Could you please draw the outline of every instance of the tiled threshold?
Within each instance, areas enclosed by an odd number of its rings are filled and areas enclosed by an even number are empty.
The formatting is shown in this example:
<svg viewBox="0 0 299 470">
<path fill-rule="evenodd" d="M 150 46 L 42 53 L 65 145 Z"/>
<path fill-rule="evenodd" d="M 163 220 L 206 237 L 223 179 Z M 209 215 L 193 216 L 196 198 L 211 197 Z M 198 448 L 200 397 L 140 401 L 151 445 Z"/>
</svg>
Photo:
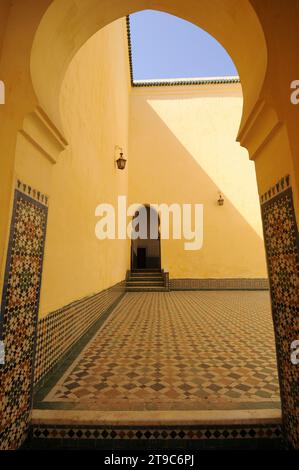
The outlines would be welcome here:
<svg viewBox="0 0 299 470">
<path fill-rule="evenodd" d="M 36 426 L 40 425 L 47 426 L 60 425 L 84 426 L 88 425 L 95 426 L 194 426 L 214 426 L 246 425 L 255 426 L 268 424 L 275 425 L 281 425 L 281 409 L 227 410 L 173 411 L 119 411 L 69 410 L 46 410 L 36 409 L 32 411 L 31 425 Z"/>
<path fill-rule="evenodd" d="M 28 439 L 24 445 L 25 449 L 33 450 L 82 449 L 129 450 L 136 449 L 187 449 L 206 450 L 220 449 L 225 450 L 231 449 L 240 450 L 282 450 L 284 446 L 281 423 L 281 414 L 279 409 L 240 410 L 166 411 L 103 411 L 45 410 L 33 410 Z"/>
</svg>

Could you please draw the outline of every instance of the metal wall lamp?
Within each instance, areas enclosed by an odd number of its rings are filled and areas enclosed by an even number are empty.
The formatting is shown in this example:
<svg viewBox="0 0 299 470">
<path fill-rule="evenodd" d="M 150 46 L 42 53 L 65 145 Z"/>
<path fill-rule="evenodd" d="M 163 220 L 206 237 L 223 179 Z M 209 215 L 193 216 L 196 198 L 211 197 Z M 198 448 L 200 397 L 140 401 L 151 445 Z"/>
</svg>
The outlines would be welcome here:
<svg viewBox="0 0 299 470">
<path fill-rule="evenodd" d="M 121 147 L 118 147 L 119 151 L 119 157 L 116 161 L 117 167 L 119 170 L 124 170 L 126 166 L 127 159 L 124 156 L 123 151 Z"/>
<path fill-rule="evenodd" d="M 224 199 L 220 191 L 219 193 L 219 197 L 217 202 L 219 206 L 223 206 L 224 204 Z"/>
</svg>

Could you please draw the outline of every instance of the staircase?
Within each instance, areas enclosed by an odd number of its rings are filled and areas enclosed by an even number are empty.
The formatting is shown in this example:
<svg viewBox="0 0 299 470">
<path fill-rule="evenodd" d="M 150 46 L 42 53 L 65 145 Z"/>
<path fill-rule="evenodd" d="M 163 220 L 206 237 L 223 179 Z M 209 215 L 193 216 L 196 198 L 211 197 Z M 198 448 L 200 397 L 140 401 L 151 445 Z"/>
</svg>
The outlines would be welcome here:
<svg viewBox="0 0 299 470">
<path fill-rule="evenodd" d="M 166 281 L 164 273 L 159 269 L 137 269 L 128 272 L 127 276 L 126 285 L 126 292 L 148 292 L 163 291 L 167 290 L 166 285 Z"/>
</svg>

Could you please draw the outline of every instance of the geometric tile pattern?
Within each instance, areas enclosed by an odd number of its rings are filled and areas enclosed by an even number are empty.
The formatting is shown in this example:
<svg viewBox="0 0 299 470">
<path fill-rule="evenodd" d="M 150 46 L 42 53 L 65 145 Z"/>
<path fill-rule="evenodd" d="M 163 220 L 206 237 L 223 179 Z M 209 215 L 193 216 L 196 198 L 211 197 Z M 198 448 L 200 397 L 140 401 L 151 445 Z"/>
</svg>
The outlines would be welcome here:
<svg viewBox="0 0 299 470">
<path fill-rule="evenodd" d="M 43 399 L 43 408 L 48 404 L 58 409 L 119 410 L 182 410 L 258 408 L 278 408 L 280 403 L 273 330 L 268 292 L 228 291 L 129 293 L 124 296 L 110 316 L 63 375 Z"/>
<path fill-rule="evenodd" d="M 237 278 L 230 278 L 228 279 L 222 278 L 220 279 L 170 279 L 170 290 L 219 290 L 217 289 L 224 290 L 269 290 L 269 284 L 268 279 L 259 278 L 255 279 Z"/>
<path fill-rule="evenodd" d="M 257 439 L 277 439 L 281 437 L 281 430 L 279 425 L 264 425 L 253 426 L 239 425 L 231 426 L 213 426 L 205 427 L 201 426 L 191 427 L 152 427 L 114 427 L 100 428 L 89 426 L 82 426 L 78 427 L 72 426 L 50 426 L 34 425 L 31 431 L 32 439 L 61 439 L 84 440 L 155 440 L 214 440 Z"/>
<path fill-rule="evenodd" d="M 47 207 L 35 199 L 46 201 L 45 197 L 31 188 L 24 185 L 24 190 L 32 194 L 32 198 L 16 189 L 15 195 L 5 275 L 1 312 L 1 338 L 5 345 L 5 365 L 0 366 L 0 380 L 1 384 L 0 399 L 0 449 L 17 448 L 24 438 L 28 425 L 28 421 L 31 403 L 35 337 L 39 302 L 42 268 L 47 218 Z"/>
<path fill-rule="evenodd" d="M 262 197 L 262 216 L 264 228 L 264 234 L 269 273 L 272 302 L 273 319 L 275 327 L 277 354 L 279 365 L 284 429 L 290 445 L 299 449 L 299 366 L 291 364 L 290 355 L 290 346 L 293 341 L 299 339 L 299 268 L 298 245 L 298 232 L 293 203 L 293 196 L 289 177 L 285 177 Z"/>
<path fill-rule="evenodd" d="M 124 281 L 110 288 L 93 295 L 72 303 L 54 312 L 39 320 L 38 325 L 37 341 L 34 376 L 35 385 L 48 371 L 52 369 L 59 360 L 70 348 L 91 326 L 124 292 Z"/>
</svg>

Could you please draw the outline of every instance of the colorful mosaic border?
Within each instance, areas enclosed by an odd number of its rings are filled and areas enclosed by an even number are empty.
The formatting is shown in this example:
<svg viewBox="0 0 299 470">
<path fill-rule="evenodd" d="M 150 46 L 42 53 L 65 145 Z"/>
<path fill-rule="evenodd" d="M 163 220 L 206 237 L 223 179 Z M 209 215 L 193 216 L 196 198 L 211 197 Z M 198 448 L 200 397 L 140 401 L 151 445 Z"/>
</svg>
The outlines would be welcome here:
<svg viewBox="0 0 299 470">
<path fill-rule="evenodd" d="M 284 177 L 274 185 L 260 197 L 260 201 L 262 205 L 263 204 L 270 200 L 277 195 L 285 190 L 290 187 L 290 176 L 288 175 Z"/>
<path fill-rule="evenodd" d="M 24 185 L 21 191 L 15 190 L 13 210 L 3 290 L 0 323 L 0 336 L 5 346 L 5 364 L 0 367 L 0 380 L 1 384 L 0 397 L 0 449 L 13 449 L 19 447 L 26 436 L 32 400 L 33 377 L 35 345 L 43 260 L 47 222 L 47 207 L 40 200 L 46 201 L 39 191 L 39 201 L 24 193 L 28 186 Z"/>
<path fill-rule="evenodd" d="M 125 288 L 125 283 L 123 281 L 110 288 L 102 291 L 94 295 L 72 303 L 56 311 L 49 314 L 38 321 L 37 346 L 35 366 L 34 384 L 37 384 L 59 361 L 66 353 L 89 329 L 107 310 L 113 304 L 123 295 Z"/>
<path fill-rule="evenodd" d="M 281 426 L 270 424 L 248 426 L 244 425 L 226 426 L 207 426 L 155 427 L 130 427 L 126 426 L 112 427 L 76 426 L 67 425 L 59 426 L 52 426 L 34 425 L 31 430 L 31 435 L 33 439 L 45 439 L 98 440 L 207 440 L 264 439 L 280 439 L 282 435 Z"/>
<path fill-rule="evenodd" d="M 291 447 L 299 448 L 299 402 L 298 398 L 299 384 L 299 366 L 291 364 L 290 355 L 290 344 L 299 338 L 299 255 L 298 231 L 294 207 L 292 189 L 289 185 L 290 179 L 286 176 L 263 197 L 262 214 L 266 252 L 268 264 L 273 315 L 281 393 L 284 431 Z"/>
<path fill-rule="evenodd" d="M 44 205 L 48 206 L 49 197 L 41 192 L 24 183 L 19 180 L 17 180 L 16 185 L 17 190 L 27 195 L 31 198 L 39 202 Z"/>
<path fill-rule="evenodd" d="M 169 284 L 171 290 L 269 290 L 269 283 L 268 279 L 231 279 L 170 279 Z"/>
</svg>

